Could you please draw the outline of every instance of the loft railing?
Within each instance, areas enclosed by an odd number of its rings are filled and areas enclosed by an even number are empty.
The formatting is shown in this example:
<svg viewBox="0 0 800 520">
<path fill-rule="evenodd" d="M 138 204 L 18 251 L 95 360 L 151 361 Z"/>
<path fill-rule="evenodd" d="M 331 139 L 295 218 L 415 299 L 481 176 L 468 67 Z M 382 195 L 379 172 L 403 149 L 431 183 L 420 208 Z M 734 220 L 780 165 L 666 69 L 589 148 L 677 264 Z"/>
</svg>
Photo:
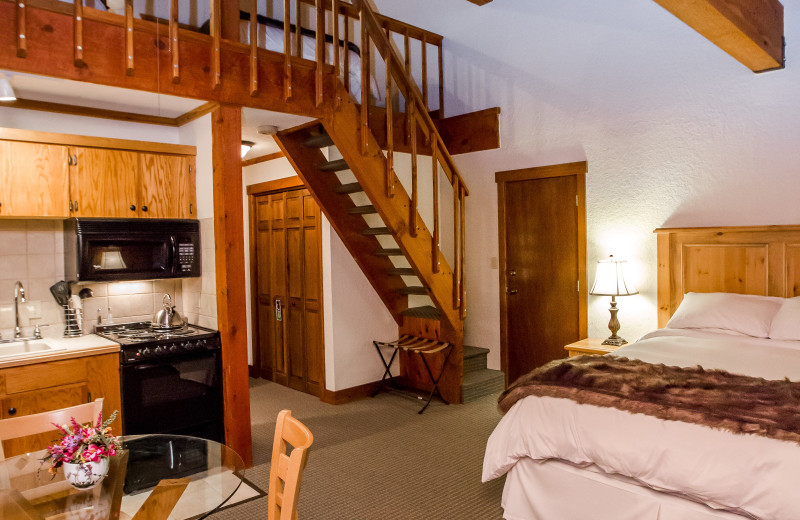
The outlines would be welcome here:
<svg viewBox="0 0 800 520">
<path fill-rule="evenodd" d="M 409 230 L 416 237 L 419 205 L 418 175 L 420 136 L 424 145 L 430 148 L 432 157 L 433 223 L 431 251 L 433 273 L 439 272 L 440 256 L 439 171 L 445 174 L 453 190 L 453 306 L 464 318 L 465 202 L 468 190 L 430 115 L 429 96 L 428 45 L 436 46 L 438 56 L 438 116 L 443 117 L 443 78 L 442 37 L 430 32 L 381 15 L 370 0 L 355 0 L 351 3 L 340 0 L 265 0 L 273 10 L 280 6 L 283 12 L 284 97 L 290 100 L 293 88 L 293 68 L 303 56 L 303 29 L 311 23 L 310 14 L 315 16 L 315 100 L 318 107 L 325 101 L 326 74 L 334 74 L 350 90 L 350 60 L 351 25 L 359 24 L 360 33 L 361 86 L 360 90 L 362 146 L 365 152 L 370 131 L 370 80 L 372 76 L 372 48 L 376 48 L 375 65 L 380 59 L 385 71 L 386 149 L 386 195 L 392 197 L 397 181 L 394 165 L 395 138 L 394 134 L 395 92 L 404 99 L 404 140 L 411 148 L 411 206 L 409 210 Z M 125 30 L 125 74 L 136 75 L 133 0 L 125 0 L 125 14 L 120 16 L 95 10 L 95 0 L 75 0 L 71 3 L 51 0 L 15 0 L 17 56 L 24 58 L 27 53 L 27 8 L 32 6 L 71 14 L 73 19 L 73 53 L 75 66 L 84 66 L 83 23 L 86 16 L 123 26 Z M 214 88 L 220 88 L 224 71 L 221 61 L 221 44 L 241 43 L 230 38 L 234 28 L 226 25 L 228 38 L 223 40 L 222 0 L 209 0 L 210 63 Z M 153 16 L 151 21 L 167 23 L 172 82 L 181 83 L 180 41 L 191 34 L 183 31 L 179 19 L 179 0 L 170 0 L 168 18 L 164 21 Z M 256 14 L 261 3 L 257 0 L 250 0 L 249 43 L 249 89 L 252 96 L 259 93 L 258 73 L 259 69 L 258 20 Z M 412 40 L 420 43 L 421 77 L 420 84 L 413 78 L 411 44 Z M 326 36 L 328 26 L 332 34 L 331 52 L 327 53 Z M 403 39 L 403 52 L 395 44 L 396 35 Z M 193 33 L 192 38 L 205 37 Z"/>
</svg>

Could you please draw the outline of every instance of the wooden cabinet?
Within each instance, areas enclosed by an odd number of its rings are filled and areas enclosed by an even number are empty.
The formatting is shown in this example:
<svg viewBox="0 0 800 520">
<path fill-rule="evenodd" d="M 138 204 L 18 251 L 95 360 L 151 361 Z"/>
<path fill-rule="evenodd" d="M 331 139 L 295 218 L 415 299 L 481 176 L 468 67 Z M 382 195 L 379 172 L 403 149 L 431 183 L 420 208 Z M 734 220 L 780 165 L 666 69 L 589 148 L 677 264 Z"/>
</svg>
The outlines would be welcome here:
<svg viewBox="0 0 800 520">
<path fill-rule="evenodd" d="M 196 218 L 195 169 L 195 147 L 141 142 L 6 129 L 0 129 L 0 217 L 93 217 L 116 218 Z"/>
<path fill-rule="evenodd" d="M 22 142 L 0 141 L 0 216 L 7 217 L 35 216 L 46 217 L 69 217 L 68 203 L 69 199 L 68 190 L 68 151 L 66 147 L 57 145 Z"/>
<path fill-rule="evenodd" d="M 5 418 L 15 417 L 54 410 L 89 402 L 100 397 L 104 397 L 104 416 L 108 416 L 115 410 L 121 411 L 119 372 L 119 355 L 114 353 L 0 369 L 0 417 Z M 44 448 L 57 436 L 51 432 L 32 437 L 7 441 L 3 443 L 6 457 Z M 121 433 L 121 417 L 113 425 L 115 434 Z"/>
</svg>

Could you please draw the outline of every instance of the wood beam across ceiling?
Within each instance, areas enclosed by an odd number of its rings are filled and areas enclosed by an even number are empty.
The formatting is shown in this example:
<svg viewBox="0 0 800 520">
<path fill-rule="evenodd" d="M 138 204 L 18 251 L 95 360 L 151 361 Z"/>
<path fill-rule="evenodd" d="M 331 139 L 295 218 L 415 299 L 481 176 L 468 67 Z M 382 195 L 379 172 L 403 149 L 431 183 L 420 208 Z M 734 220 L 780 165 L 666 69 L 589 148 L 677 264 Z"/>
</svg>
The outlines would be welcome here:
<svg viewBox="0 0 800 520">
<path fill-rule="evenodd" d="M 242 167 L 244 167 L 281 158 L 285 156 L 283 152 L 279 151 L 277 152 L 258 157 L 242 161 Z"/>
<path fill-rule="evenodd" d="M 783 5 L 777 0 L 654 0 L 659 4 L 737 60 L 755 72 L 761 72 L 784 68 L 784 26 Z"/>
</svg>

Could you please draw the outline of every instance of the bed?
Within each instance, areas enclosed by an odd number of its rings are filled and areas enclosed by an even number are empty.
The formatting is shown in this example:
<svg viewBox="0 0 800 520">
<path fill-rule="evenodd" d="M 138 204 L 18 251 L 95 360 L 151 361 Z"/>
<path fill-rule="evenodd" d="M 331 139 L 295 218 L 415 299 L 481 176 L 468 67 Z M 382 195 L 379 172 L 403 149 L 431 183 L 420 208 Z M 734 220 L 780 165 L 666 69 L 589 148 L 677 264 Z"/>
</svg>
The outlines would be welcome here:
<svg viewBox="0 0 800 520">
<path fill-rule="evenodd" d="M 528 519 L 700 520 L 753 518 L 774 519 L 800 518 L 800 494 L 795 490 L 800 464 L 800 445 L 796 442 L 720 429 L 547 396 L 528 396 L 518 401 L 503 417 L 487 443 L 482 480 L 506 476 L 502 503 L 507 520 Z M 800 381 L 800 298 L 792 298 L 800 294 L 800 226 L 658 230 L 659 329 L 615 352 L 615 356 L 674 366 L 714 368 L 774 380 Z"/>
</svg>

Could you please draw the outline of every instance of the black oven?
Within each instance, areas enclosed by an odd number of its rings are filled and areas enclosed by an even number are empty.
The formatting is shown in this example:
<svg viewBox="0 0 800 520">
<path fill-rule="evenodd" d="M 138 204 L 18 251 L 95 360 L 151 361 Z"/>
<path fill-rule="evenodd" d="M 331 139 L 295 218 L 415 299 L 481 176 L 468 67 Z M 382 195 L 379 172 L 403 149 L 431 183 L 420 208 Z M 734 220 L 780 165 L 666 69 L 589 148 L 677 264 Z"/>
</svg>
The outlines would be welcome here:
<svg viewBox="0 0 800 520">
<path fill-rule="evenodd" d="M 120 219 L 72 218 L 64 221 L 65 277 L 69 282 L 142 280 L 184 277 L 196 277 L 201 275 L 201 264 L 199 222 L 195 220 L 155 219 Z"/>
</svg>

